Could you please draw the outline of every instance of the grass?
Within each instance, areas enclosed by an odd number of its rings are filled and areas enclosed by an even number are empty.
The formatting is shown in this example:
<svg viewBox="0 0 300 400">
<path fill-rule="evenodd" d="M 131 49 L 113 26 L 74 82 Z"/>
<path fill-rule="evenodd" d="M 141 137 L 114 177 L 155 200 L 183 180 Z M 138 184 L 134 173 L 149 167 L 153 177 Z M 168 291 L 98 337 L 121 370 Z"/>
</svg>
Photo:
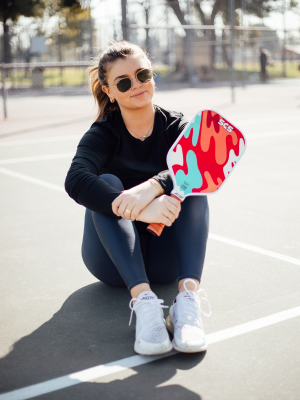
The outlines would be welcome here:
<svg viewBox="0 0 300 400">
<path fill-rule="evenodd" d="M 43 86 L 46 87 L 66 86 L 65 87 L 88 85 L 88 75 L 85 68 L 68 68 L 53 68 L 45 69 L 43 73 Z M 20 70 L 16 70 L 7 72 L 7 86 L 14 88 L 27 88 L 32 87 L 32 71 Z M 174 67 L 170 67 L 166 65 L 158 65 L 154 67 L 154 71 L 157 75 L 157 79 L 166 82 L 180 81 L 180 77 L 176 76 Z M 219 65 L 218 64 L 208 78 L 211 81 L 226 81 L 230 80 L 230 73 L 229 69 Z M 300 72 L 299 68 L 300 62 L 296 61 L 291 62 L 286 62 L 286 78 L 300 78 Z M 259 80 L 260 68 L 259 63 L 248 63 L 245 75 L 251 81 L 255 81 Z M 281 78 L 283 75 L 282 63 L 278 62 L 271 66 L 266 67 L 269 78 Z M 243 68 L 242 64 L 235 64 L 235 74 L 237 80 L 242 80 Z"/>
</svg>

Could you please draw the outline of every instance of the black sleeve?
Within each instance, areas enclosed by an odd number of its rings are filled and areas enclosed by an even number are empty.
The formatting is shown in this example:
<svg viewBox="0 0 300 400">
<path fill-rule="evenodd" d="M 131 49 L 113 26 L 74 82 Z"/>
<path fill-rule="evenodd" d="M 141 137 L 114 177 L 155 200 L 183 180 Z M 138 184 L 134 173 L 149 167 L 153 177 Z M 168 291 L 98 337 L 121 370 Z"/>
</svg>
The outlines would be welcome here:
<svg viewBox="0 0 300 400">
<path fill-rule="evenodd" d="M 182 132 L 189 121 L 180 113 L 176 113 L 177 117 L 172 119 L 174 120 L 168 126 L 166 135 L 169 139 L 170 148 Z M 162 171 L 152 178 L 157 180 L 160 184 L 164 190 L 165 194 L 170 195 L 173 188 L 173 181 L 170 174 L 169 170 L 164 170 L 166 171 Z"/>
<path fill-rule="evenodd" d="M 85 134 L 79 143 L 75 156 L 73 159 L 65 181 L 65 188 L 70 197 L 80 204 L 93 211 L 99 212 L 108 216 L 115 216 L 110 205 L 121 192 L 110 185 L 98 176 L 101 172 L 112 155 L 115 145 L 115 138 L 110 131 L 103 129 L 97 122 L 92 125 L 89 131 Z"/>
</svg>

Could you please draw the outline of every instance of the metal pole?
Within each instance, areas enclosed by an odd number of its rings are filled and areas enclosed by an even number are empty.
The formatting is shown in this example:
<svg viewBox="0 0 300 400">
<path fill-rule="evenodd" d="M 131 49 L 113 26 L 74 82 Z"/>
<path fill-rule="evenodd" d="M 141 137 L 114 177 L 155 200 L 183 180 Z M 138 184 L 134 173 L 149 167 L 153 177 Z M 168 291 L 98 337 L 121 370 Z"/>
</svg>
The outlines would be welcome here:
<svg viewBox="0 0 300 400">
<path fill-rule="evenodd" d="M 7 117 L 7 98 L 6 81 L 6 71 L 3 63 L 2 66 L 2 87 L 3 105 L 4 119 L 8 118 Z"/>
<path fill-rule="evenodd" d="M 235 103 L 235 80 L 234 61 L 234 9 L 235 3 L 234 5 L 234 0 L 229 0 L 230 4 L 230 12 L 231 38 L 231 50 L 230 65 L 231 85 L 231 97 L 232 103 Z"/>
<path fill-rule="evenodd" d="M 286 14 L 286 4 L 285 0 L 283 0 L 283 23 L 284 35 L 283 42 L 282 59 L 282 68 L 283 66 L 282 75 L 284 77 L 286 77 Z"/>
<path fill-rule="evenodd" d="M 150 2 L 146 2 L 145 6 L 144 6 L 145 11 L 145 15 L 146 25 L 150 24 L 149 23 L 150 6 Z M 146 50 L 148 54 L 151 54 L 150 44 L 149 29 L 150 28 L 147 28 L 145 29 L 146 33 Z"/>
<path fill-rule="evenodd" d="M 243 30 L 242 35 L 242 85 L 244 89 L 246 85 L 246 72 L 247 68 L 246 59 L 246 53 L 247 49 L 246 44 L 246 32 L 244 28 Z M 242 0 L 242 25 L 243 29 L 245 26 L 245 0 Z"/>
<path fill-rule="evenodd" d="M 186 30 L 188 46 L 188 68 L 189 82 L 190 86 L 194 86 L 196 76 L 195 75 L 194 61 L 193 50 L 193 32 L 190 28 L 187 32 Z M 187 11 L 188 23 L 190 26 L 191 22 L 190 5 L 190 0 L 187 0 Z"/>
<path fill-rule="evenodd" d="M 121 0 L 122 16 L 122 28 L 123 40 L 128 40 L 128 31 L 127 14 L 127 0 Z"/>
</svg>

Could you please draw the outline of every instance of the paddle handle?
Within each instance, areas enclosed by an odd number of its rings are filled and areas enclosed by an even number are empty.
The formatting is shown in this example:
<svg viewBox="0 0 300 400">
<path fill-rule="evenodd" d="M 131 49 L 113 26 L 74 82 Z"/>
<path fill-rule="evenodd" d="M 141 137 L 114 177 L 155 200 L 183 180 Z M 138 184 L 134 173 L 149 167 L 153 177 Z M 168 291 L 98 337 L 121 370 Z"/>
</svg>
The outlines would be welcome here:
<svg viewBox="0 0 300 400">
<path fill-rule="evenodd" d="M 164 224 L 160 223 L 150 223 L 152 224 L 148 225 L 147 230 L 154 236 L 160 236 L 165 226 Z M 172 197 L 182 202 L 178 197 L 172 194 L 171 193 L 171 197 Z"/>
</svg>

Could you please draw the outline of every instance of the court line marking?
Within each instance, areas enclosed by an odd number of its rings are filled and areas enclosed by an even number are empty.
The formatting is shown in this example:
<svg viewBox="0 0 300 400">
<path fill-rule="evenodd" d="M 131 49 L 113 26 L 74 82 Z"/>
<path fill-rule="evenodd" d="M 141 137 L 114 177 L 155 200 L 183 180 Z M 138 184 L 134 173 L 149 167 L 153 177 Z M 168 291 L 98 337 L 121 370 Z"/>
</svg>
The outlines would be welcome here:
<svg viewBox="0 0 300 400">
<path fill-rule="evenodd" d="M 296 130 L 279 131 L 271 132 L 265 132 L 259 133 L 247 134 L 245 135 L 247 139 L 256 139 L 266 137 L 274 137 L 278 136 L 291 135 L 300 134 L 300 130 L 298 129 Z"/>
<path fill-rule="evenodd" d="M 300 117 L 298 116 L 286 116 L 288 117 L 284 117 L 272 118 L 274 117 L 266 118 L 262 118 L 247 120 L 235 120 L 235 124 L 240 125 L 244 125 L 242 124 L 249 125 L 265 123 L 273 122 L 296 121 L 300 121 Z M 193 115 L 185 115 L 184 117 L 190 120 L 191 118 L 192 120 Z"/>
<path fill-rule="evenodd" d="M 271 251 L 255 246 L 221 236 L 216 234 L 210 233 L 208 238 L 215 240 L 238 247 L 257 253 L 274 258 L 290 263 L 297 265 L 300 265 L 300 260 L 295 258 Z M 20 179 L 26 181 L 51 189 L 61 192 L 65 193 L 64 188 L 58 185 L 52 184 L 42 180 L 30 177 L 30 176 L 9 170 L 5 168 L 0 167 L 0 173 Z"/>
<path fill-rule="evenodd" d="M 53 137 L 43 138 L 29 139 L 12 141 L 8 141 L 0 142 L 0 147 L 16 146 L 21 145 L 48 143 L 62 142 L 69 141 L 78 140 L 84 135 L 70 135 L 68 136 Z"/>
<path fill-rule="evenodd" d="M 72 135 L 68 136 L 54 137 L 36 139 L 32 139 L 13 141 L 6 141 L 0 142 L 0 147 L 6 147 L 22 145 L 35 144 L 62 142 L 68 141 L 79 140 L 84 136 L 82 135 Z M 249 134 L 246 134 L 247 139 L 250 138 L 254 138 L 278 136 L 289 134 L 300 134 L 300 130 L 298 129 L 296 130 L 292 130 L 269 132 L 265 132 Z"/>
<path fill-rule="evenodd" d="M 31 177 L 27 175 L 9 170 L 5 168 L 0 167 L 0 173 L 13 177 L 42 186 L 53 190 L 65 193 L 65 191 L 61 186 L 50 183 L 47 182 L 36 178 Z"/>
<path fill-rule="evenodd" d="M 218 235 L 211 233 L 210 232 L 209 237 L 209 238 L 215 240 L 228 244 L 241 248 L 257 253 L 284 261 L 290 263 L 297 265 L 300 265 L 300 260 L 289 256 L 283 255 L 279 253 L 271 251 L 255 246 L 231 239 Z"/>
<path fill-rule="evenodd" d="M 2 160 L 0 160 L 0 165 L 4 165 L 11 164 L 27 162 L 38 161 L 50 160 L 66 158 L 74 157 L 74 152 L 70 153 L 62 153 L 46 155 L 36 156 L 27 157 Z"/>
<path fill-rule="evenodd" d="M 0 395 L 0 400 L 26 400 L 34 397 L 79 384 L 85 382 L 92 381 L 99 378 L 113 374 L 161 359 L 178 354 L 175 350 L 165 354 L 154 356 L 146 356 L 136 355 L 102 365 L 97 366 L 64 376 L 5 393 Z M 264 317 L 213 333 L 207 335 L 207 340 L 209 345 L 216 343 L 248 333 L 266 327 L 300 316 L 300 307 L 293 308 Z"/>
<path fill-rule="evenodd" d="M 77 124 L 78 122 L 82 122 L 88 120 L 92 121 L 94 117 L 80 117 L 76 119 L 74 118 L 71 120 L 58 122 L 51 124 L 50 124 L 28 128 L 22 130 L 4 133 L 5 134 L 0 135 L 0 139 L 4 137 L 12 136 L 21 134 L 26 133 L 30 133 L 34 131 L 39 131 L 54 128 L 63 126 L 68 125 Z"/>
</svg>

